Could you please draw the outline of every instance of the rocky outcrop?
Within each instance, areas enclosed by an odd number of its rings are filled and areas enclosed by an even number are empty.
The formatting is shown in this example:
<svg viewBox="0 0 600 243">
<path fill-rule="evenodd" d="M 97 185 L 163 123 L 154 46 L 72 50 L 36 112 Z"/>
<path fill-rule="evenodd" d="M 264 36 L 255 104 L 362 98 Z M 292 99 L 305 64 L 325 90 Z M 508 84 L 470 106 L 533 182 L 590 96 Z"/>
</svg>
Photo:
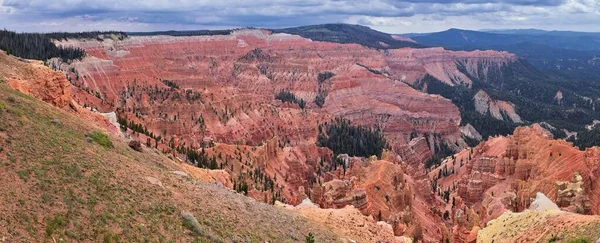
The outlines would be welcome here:
<svg viewBox="0 0 600 243">
<path fill-rule="evenodd" d="M 341 240 L 344 242 L 403 242 L 404 237 L 395 236 L 391 225 L 383 222 L 378 222 L 372 217 L 361 214 L 359 210 L 351 206 L 347 206 L 339 209 L 323 209 L 314 204 L 307 199 L 297 206 L 277 204 L 282 207 L 298 213 L 314 221 L 328 226 L 336 233 L 340 235 L 344 235 L 348 238 Z"/>
<path fill-rule="evenodd" d="M 478 141 L 481 141 L 483 138 L 481 134 L 470 124 L 465 124 L 467 125 L 462 126 L 459 128 L 462 135 Z"/>
<path fill-rule="evenodd" d="M 595 158 L 590 154 L 595 154 L 598 148 L 594 148 L 587 151 L 580 151 L 564 140 L 552 140 L 552 135 L 539 125 L 536 124 L 530 127 L 521 127 L 516 129 L 513 135 L 506 138 L 498 138 L 507 141 L 502 143 L 502 147 L 494 147 L 486 142 L 476 147 L 473 157 L 466 165 L 468 177 L 463 177 L 459 186 L 459 195 L 464 198 L 467 203 L 472 204 L 480 202 L 477 198 L 483 195 L 480 190 L 486 191 L 493 187 L 509 188 L 517 193 L 517 197 L 521 198 L 517 204 L 517 208 L 521 210 L 528 207 L 530 203 L 528 199 L 534 196 L 534 192 L 542 192 L 555 201 L 559 199 L 568 205 L 569 198 L 581 193 L 582 190 L 575 185 L 586 185 L 591 188 L 598 183 L 595 174 L 600 163 L 600 157 Z M 575 173 L 582 174 L 575 177 L 573 184 L 567 183 L 562 181 L 570 181 Z M 499 154 L 497 148 L 504 151 Z M 490 184 L 483 183 L 491 180 Z M 596 195 L 591 193 L 587 196 Z"/>
<path fill-rule="evenodd" d="M 514 104 L 506 101 L 498 100 L 493 100 L 484 90 L 480 90 L 473 98 L 476 111 L 483 115 L 489 114 L 496 119 L 500 120 L 504 120 L 511 121 L 515 123 L 523 123 L 521 118 L 515 111 Z"/>
<path fill-rule="evenodd" d="M 320 190 L 315 190 L 315 196 L 312 197 L 317 199 L 320 206 L 326 208 L 343 208 L 347 206 L 347 205 L 351 205 L 360 210 L 366 209 L 367 204 L 368 200 L 367 195 L 364 189 L 356 188 L 354 186 L 354 182 L 352 181 L 335 179 L 331 181 L 327 182 L 322 185 Z"/>
<path fill-rule="evenodd" d="M 554 98 L 554 99 L 557 103 L 558 105 L 562 105 L 562 103 L 564 96 L 563 98 L 563 94 L 560 90 L 558 91 L 557 92 Z"/>
<path fill-rule="evenodd" d="M 563 241 L 567 242 L 572 240 L 585 238 L 595 240 L 600 238 L 600 216 L 589 216 L 560 211 L 557 206 L 543 194 L 538 192 L 535 199 L 531 204 L 531 208 L 521 213 L 506 212 L 496 219 L 489 222 L 486 227 L 480 230 L 477 235 L 477 242 L 546 242 Z"/>
<path fill-rule="evenodd" d="M 556 203 L 562 208 L 567 211 L 572 212 L 583 214 L 591 214 L 591 207 L 588 196 L 585 193 L 583 186 L 583 179 L 580 174 L 576 171 L 571 182 L 567 181 L 560 181 L 556 182 L 557 190 L 557 194 Z"/>
<path fill-rule="evenodd" d="M 451 207 L 455 217 L 451 223 L 456 227 L 453 231 L 455 240 L 468 240 L 472 228 L 485 226 L 491 220 L 495 219 L 507 211 L 520 212 L 531 207 L 532 201 L 541 192 L 565 211 L 590 214 L 598 214 L 597 204 L 600 197 L 595 190 L 600 184 L 598 177 L 600 169 L 600 148 L 596 147 L 581 151 L 565 140 L 554 140 L 553 135 L 540 125 L 535 124 L 531 126 L 517 128 L 510 137 L 491 137 L 474 148 L 463 151 L 442 162 L 440 166 L 429 173 L 429 178 L 436 182 L 439 197 L 443 199 L 444 191 L 449 191 L 449 202 L 444 204 L 446 210 Z M 480 218 L 477 222 L 456 220 L 458 210 L 463 214 L 471 210 Z M 439 172 L 446 167 L 454 173 Z"/>
<path fill-rule="evenodd" d="M 424 161 L 429 158 L 433 155 L 428 145 L 425 137 L 418 137 L 413 139 L 406 145 L 400 147 L 397 151 L 398 154 L 404 163 L 405 162 L 410 166 L 411 166 L 413 170 L 424 166 L 423 160 Z"/>
<path fill-rule="evenodd" d="M 71 101 L 71 89 L 70 84 L 63 73 L 54 71 L 46 66 L 40 61 L 20 59 L 13 56 L 6 55 L 4 51 L 0 51 L 0 78 L 5 79 L 12 88 L 33 96 L 44 101 L 60 108 L 67 106 Z"/>
</svg>

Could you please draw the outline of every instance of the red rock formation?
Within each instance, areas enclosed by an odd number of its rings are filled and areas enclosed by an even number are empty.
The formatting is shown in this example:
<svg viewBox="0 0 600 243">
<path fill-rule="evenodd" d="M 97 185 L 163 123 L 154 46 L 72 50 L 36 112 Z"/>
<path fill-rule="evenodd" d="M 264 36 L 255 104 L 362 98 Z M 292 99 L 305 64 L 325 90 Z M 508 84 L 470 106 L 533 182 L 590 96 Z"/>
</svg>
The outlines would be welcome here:
<svg viewBox="0 0 600 243">
<path fill-rule="evenodd" d="M 63 73 L 54 71 L 47 67 L 40 61 L 20 59 L 6 55 L 4 51 L 0 51 L 0 77 L 6 80 L 11 87 L 24 93 L 29 94 L 35 97 L 58 107 L 62 108 L 68 105 L 71 101 L 71 89 L 68 81 Z"/>
<path fill-rule="evenodd" d="M 84 48 L 90 56 L 82 61 L 73 63 L 74 73 L 64 65 L 58 65 L 69 72 L 71 77 L 78 77 L 72 82 L 87 92 L 76 92 L 75 99 L 106 111 L 120 106 L 123 90 L 134 85 L 145 87 L 164 89 L 163 79 L 175 82 L 183 89 L 193 89 L 202 95 L 203 103 L 183 104 L 162 100 L 157 108 L 155 101 L 141 96 L 136 102 L 129 99 L 125 108 L 135 110 L 135 115 L 155 133 L 165 130 L 169 136 L 176 135 L 190 144 L 194 139 L 191 134 L 204 133 L 224 142 L 249 142 L 255 145 L 275 134 L 281 137 L 297 136 L 300 141 L 315 136 L 316 122 L 326 121 L 332 116 L 343 116 L 361 124 L 382 127 L 392 145 L 401 146 L 407 143 L 410 131 L 436 133 L 453 140 L 461 138 L 457 127 L 460 121 L 458 109 L 448 101 L 438 96 L 424 94 L 411 88 L 403 82 L 412 83 L 428 73 L 443 80 L 454 80 L 460 75 L 455 62 L 467 64 L 467 70 L 478 71 L 470 66 L 485 63 L 496 67 L 515 59 L 511 54 L 495 52 L 452 52 L 437 48 L 418 50 L 404 49 L 382 52 L 357 45 L 317 42 L 286 34 L 271 34 L 267 31 L 255 30 L 241 30 L 226 36 L 206 36 L 184 37 L 157 36 L 135 37 L 118 40 L 107 39 L 103 41 L 85 40 L 62 41 L 57 44 Z M 296 96 L 305 99 L 310 109 L 301 116 L 299 111 L 284 117 L 285 108 L 273 100 L 274 93 L 282 89 L 291 89 Z M 192 119 L 184 124 L 173 119 L 175 112 L 185 121 L 190 110 L 206 116 L 206 130 L 201 132 L 191 126 Z M 316 80 L 319 72 L 331 71 L 336 75 L 322 85 Z M 312 101 L 319 95 L 326 96 L 323 109 L 318 109 Z M 103 98 L 101 104 L 83 93 L 88 93 Z M 104 106 L 112 103 L 112 108 Z"/>
<path fill-rule="evenodd" d="M 452 165 L 456 172 L 445 177 L 437 178 L 439 168 L 430 172 L 430 178 L 436 179 L 438 187 L 451 188 L 456 183 L 456 190 L 451 190 L 451 198 L 461 198 L 460 202 L 454 202 L 455 207 L 461 207 L 474 211 L 482 220 L 472 225 L 459 222 L 454 219 L 455 231 L 455 239 L 465 240 L 468 231 L 475 226 L 484 227 L 485 223 L 499 216 L 506 210 L 521 211 L 529 207 L 532 200 L 538 192 L 544 193 L 553 201 L 557 202 L 563 209 L 577 212 L 598 214 L 599 193 L 597 191 L 600 182 L 597 178 L 600 165 L 600 148 L 596 147 L 581 151 L 568 142 L 561 140 L 553 140 L 551 135 L 539 125 L 535 124 L 529 127 L 518 127 L 511 136 L 492 138 L 472 149 L 464 151 L 456 155 L 454 159 L 449 159 L 440 167 Z"/>
</svg>

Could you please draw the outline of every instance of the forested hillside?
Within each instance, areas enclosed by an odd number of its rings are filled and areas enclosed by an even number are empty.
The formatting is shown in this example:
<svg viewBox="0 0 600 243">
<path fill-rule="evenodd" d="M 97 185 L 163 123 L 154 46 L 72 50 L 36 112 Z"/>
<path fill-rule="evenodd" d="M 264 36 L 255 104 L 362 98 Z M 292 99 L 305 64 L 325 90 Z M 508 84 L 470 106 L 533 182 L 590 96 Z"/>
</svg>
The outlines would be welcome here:
<svg viewBox="0 0 600 243">
<path fill-rule="evenodd" d="M 72 38 L 81 38 L 102 40 L 103 36 L 114 35 L 121 39 L 127 36 L 123 33 L 119 32 L 88 32 L 68 33 L 62 32 L 42 34 L 40 33 L 19 33 L 3 30 L 0 33 L 0 48 L 10 54 L 19 57 L 29 59 L 43 60 L 44 61 L 51 58 L 60 58 L 64 61 L 67 61 L 75 59 L 81 59 L 85 54 L 84 50 L 77 48 L 67 48 L 57 47 L 53 42 L 53 40 L 60 40 Z"/>
<path fill-rule="evenodd" d="M 592 94 L 599 91 L 595 86 L 579 87 L 568 80 L 560 77 L 550 75 L 537 69 L 522 59 L 516 62 L 508 64 L 495 70 L 489 69 L 487 75 L 473 76 L 462 67 L 461 71 L 473 81 L 472 87 L 460 86 L 450 86 L 428 75 L 416 84 L 414 88 L 421 89 L 427 87 L 426 92 L 434 94 L 439 94 L 451 100 L 460 110 L 463 124 L 469 123 L 479 131 L 484 138 L 495 135 L 504 135 L 511 134 L 515 127 L 521 125 L 505 120 L 499 120 L 492 117 L 488 114 L 482 115 L 475 110 L 474 97 L 478 91 L 483 90 L 495 100 L 501 100 L 510 102 L 514 104 L 516 113 L 520 115 L 526 123 L 546 122 L 557 128 L 572 131 L 584 131 L 586 125 L 599 118 L 600 114 L 593 109 L 600 104 L 600 102 L 579 94 Z M 563 99 L 557 100 L 557 94 L 560 90 Z"/>
<path fill-rule="evenodd" d="M 391 49 L 407 47 L 421 48 L 426 46 L 416 43 L 407 41 L 403 41 L 395 39 L 389 34 L 377 31 L 365 26 L 344 24 L 324 24 L 322 25 L 315 25 L 271 30 L 276 33 L 285 33 L 297 35 L 317 41 L 326 41 L 340 43 L 354 43 L 378 49 Z"/>
</svg>

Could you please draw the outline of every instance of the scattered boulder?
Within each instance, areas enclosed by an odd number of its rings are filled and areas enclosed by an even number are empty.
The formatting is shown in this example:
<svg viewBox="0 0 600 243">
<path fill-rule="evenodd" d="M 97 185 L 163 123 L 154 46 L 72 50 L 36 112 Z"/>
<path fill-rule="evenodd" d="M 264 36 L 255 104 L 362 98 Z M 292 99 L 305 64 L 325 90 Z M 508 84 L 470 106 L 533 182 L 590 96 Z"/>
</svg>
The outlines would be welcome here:
<svg viewBox="0 0 600 243">
<path fill-rule="evenodd" d="M 160 186 L 162 189 L 163 185 L 162 182 L 156 178 L 152 177 L 145 177 L 146 180 L 151 183 L 151 184 Z"/>
<path fill-rule="evenodd" d="M 136 151 L 141 152 L 142 152 L 141 142 L 140 144 L 140 142 L 136 140 L 131 140 L 133 141 L 130 141 L 128 145 L 129 145 L 129 147 Z"/>
<path fill-rule="evenodd" d="M 172 171 L 173 174 L 183 177 L 187 177 L 190 176 L 186 173 L 182 171 Z"/>
<path fill-rule="evenodd" d="M 60 120 L 58 119 L 53 119 L 51 122 L 52 124 L 56 126 L 60 126 L 62 124 Z"/>
</svg>

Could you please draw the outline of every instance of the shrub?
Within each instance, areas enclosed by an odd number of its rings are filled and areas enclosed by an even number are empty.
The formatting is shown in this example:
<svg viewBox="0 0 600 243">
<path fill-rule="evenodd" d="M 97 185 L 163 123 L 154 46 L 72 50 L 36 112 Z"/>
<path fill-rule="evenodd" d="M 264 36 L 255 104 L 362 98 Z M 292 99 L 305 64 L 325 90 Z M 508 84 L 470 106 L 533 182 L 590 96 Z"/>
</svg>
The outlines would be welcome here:
<svg viewBox="0 0 600 243">
<path fill-rule="evenodd" d="M 312 233 L 311 231 L 305 238 L 305 242 L 308 243 L 315 243 L 315 239 L 313 234 Z"/>
<path fill-rule="evenodd" d="M 57 215 L 52 218 L 47 219 L 46 230 L 45 228 L 46 234 L 47 236 L 51 236 L 56 230 L 66 227 L 68 223 L 68 219 L 62 215 Z"/>
<path fill-rule="evenodd" d="M 318 75 L 318 82 L 321 83 L 325 82 L 326 81 L 334 76 L 335 76 L 335 74 L 329 71 L 324 71 L 326 72 L 320 72 Z"/>
<path fill-rule="evenodd" d="M 105 134 L 99 131 L 95 131 L 91 133 L 90 136 L 95 142 L 104 147 L 113 147 L 113 144 L 109 137 Z"/>
</svg>

